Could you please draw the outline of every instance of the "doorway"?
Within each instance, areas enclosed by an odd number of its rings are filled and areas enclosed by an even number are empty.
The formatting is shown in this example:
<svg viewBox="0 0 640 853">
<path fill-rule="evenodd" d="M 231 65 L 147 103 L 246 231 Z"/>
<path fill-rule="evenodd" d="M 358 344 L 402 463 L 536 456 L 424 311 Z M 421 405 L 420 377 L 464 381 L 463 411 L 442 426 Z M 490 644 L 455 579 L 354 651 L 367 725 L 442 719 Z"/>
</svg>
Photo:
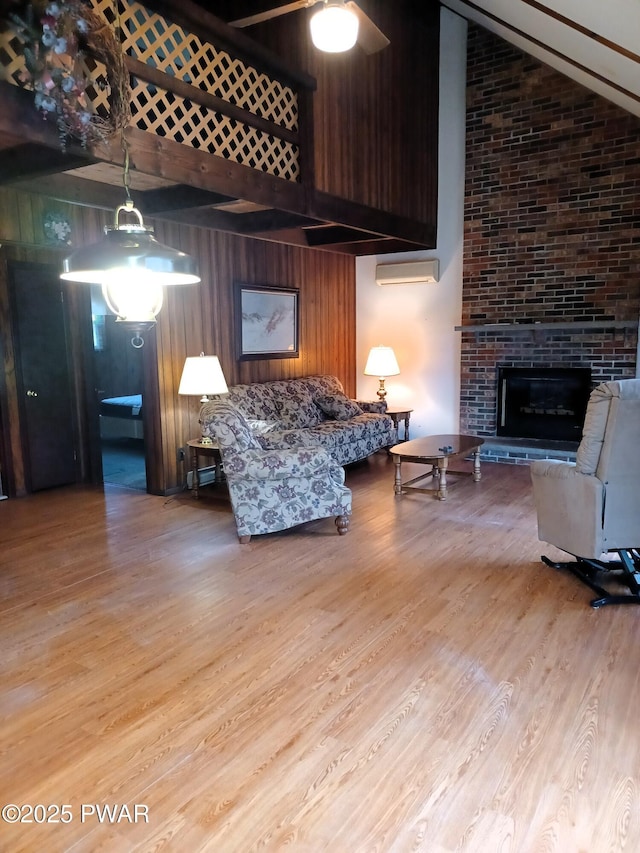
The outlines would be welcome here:
<svg viewBox="0 0 640 853">
<path fill-rule="evenodd" d="M 132 344 L 132 333 L 116 321 L 116 317 L 108 310 L 99 287 L 92 287 L 91 296 L 96 404 L 98 408 L 100 445 L 104 483 L 114 484 L 147 492 L 146 455 L 144 424 L 144 374 L 143 351 Z"/>
</svg>

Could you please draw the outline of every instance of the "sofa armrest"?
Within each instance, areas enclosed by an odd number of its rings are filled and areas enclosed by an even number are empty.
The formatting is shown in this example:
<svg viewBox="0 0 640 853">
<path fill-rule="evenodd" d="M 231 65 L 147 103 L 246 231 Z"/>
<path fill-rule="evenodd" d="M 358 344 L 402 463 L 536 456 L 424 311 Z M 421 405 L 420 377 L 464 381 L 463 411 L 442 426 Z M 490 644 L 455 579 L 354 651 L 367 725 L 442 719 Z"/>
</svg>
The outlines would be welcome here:
<svg viewBox="0 0 640 853">
<path fill-rule="evenodd" d="M 355 402 L 359 405 L 363 412 L 379 414 L 385 414 L 387 409 L 387 405 L 386 401 L 364 401 L 356 400 Z"/>
<path fill-rule="evenodd" d="M 574 463 L 551 460 L 537 460 L 531 463 L 530 469 L 538 521 L 538 536 L 540 540 L 547 542 L 575 556 L 598 559 L 603 551 L 603 530 L 604 484 L 595 476 L 579 473 Z"/>
<path fill-rule="evenodd" d="M 326 451 L 318 447 L 308 449 L 250 450 L 240 453 L 226 454 L 223 459 L 225 472 L 227 476 L 251 479 L 278 480 L 293 476 L 298 477 L 313 477 L 320 473 L 327 472 L 334 467 L 338 467 Z"/>
</svg>

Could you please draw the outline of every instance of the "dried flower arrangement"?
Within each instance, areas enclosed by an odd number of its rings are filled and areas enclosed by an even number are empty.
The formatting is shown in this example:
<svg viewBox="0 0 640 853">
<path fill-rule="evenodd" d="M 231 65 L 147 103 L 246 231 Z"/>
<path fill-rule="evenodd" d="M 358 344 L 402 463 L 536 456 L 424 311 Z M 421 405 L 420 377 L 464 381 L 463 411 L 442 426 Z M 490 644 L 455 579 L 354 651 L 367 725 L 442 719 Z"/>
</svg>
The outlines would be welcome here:
<svg viewBox="0 0 640 853">
<path fill-rule="evenodd" d="M 84 146 L 106 142 L 114 133 L 126 126 L 130 118 L 128 76 L 120 43 L 113 29 L 84 0 L 59 0 L 59 2 L 34 2 L 27 4 L 22 14 L 13 13 L 9 16 L 12 28 L 24 47 L 25 67 L 19 78 L 26 87 L 33 89 L 35 106 L 45 119 L 53 118 L 57 125 L 63 150 L 70 138 L 77 139 Z M 94 110 L 87 92 L 88 87 L 101 85 L 89 73 L 86 62 L 87 56 L 103 64 L 106 71 L 106 84 L 108 88 L 109 115 L 103 118 Z"/>
</svg>

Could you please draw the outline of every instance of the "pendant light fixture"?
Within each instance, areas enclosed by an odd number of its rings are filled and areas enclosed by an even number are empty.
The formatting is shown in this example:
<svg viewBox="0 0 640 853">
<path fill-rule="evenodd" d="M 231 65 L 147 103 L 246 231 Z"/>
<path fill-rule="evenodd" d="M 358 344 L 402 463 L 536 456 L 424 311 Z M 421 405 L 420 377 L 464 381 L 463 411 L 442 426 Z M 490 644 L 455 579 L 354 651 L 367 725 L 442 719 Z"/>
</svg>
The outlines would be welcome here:
<svg viewBox="0 0 640 853">
<path fill-rule="evenodd" d="M 154 236 L 154 228 L 145 226 L 141 212 L 135 207 L 130 194 L 129 156 L 128 145 L 123 135 L 124 163 L 123 183 L 126 193 L 126 201 L 116 209 L 113 226 L 104 226 L 105 236 L 100 242 L 79 248 L 64 260 L 60 278 L 67 281 L 102 285 L 103 294 L 109 308 L 117 317 L 117 322 L 127 323 L 138 335 L 154 324 L 163 302 L 163 286 L 194 284 L 201 281 L 193 258 L 181 251 L 159 243 Z M 136 217 L 136 222 L 119 222 L 122 214 Z"/>
</svg>

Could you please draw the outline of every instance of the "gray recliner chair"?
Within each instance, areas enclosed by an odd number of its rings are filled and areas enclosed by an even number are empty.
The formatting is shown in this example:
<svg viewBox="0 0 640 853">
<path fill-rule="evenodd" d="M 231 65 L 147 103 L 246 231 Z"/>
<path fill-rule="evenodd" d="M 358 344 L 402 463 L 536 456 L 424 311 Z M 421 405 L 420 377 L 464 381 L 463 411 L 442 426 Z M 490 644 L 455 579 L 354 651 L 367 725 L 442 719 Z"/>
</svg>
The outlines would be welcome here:
<svg viewBox="0 0 640 853">
<path fill-rule="evenodd" d="M 598 594 L 590 603 L 594 607 L 612 603 L 640 603 L 640 379 L 604 382 L 592 391 L 587 408 L 582 436 L 575 463 L 544 460 L 534 461 L 530 467 L 538 522 L 538 538 L 576 557 L 572 562 L 555 562 L 543 556 L 544 563 L 555 568 L 566 568 Z M 612 585 L 610 589 L 601 586 L 608 580 Z M 606 556 L 617 553 L 617 559 Z"/>
</svg>

